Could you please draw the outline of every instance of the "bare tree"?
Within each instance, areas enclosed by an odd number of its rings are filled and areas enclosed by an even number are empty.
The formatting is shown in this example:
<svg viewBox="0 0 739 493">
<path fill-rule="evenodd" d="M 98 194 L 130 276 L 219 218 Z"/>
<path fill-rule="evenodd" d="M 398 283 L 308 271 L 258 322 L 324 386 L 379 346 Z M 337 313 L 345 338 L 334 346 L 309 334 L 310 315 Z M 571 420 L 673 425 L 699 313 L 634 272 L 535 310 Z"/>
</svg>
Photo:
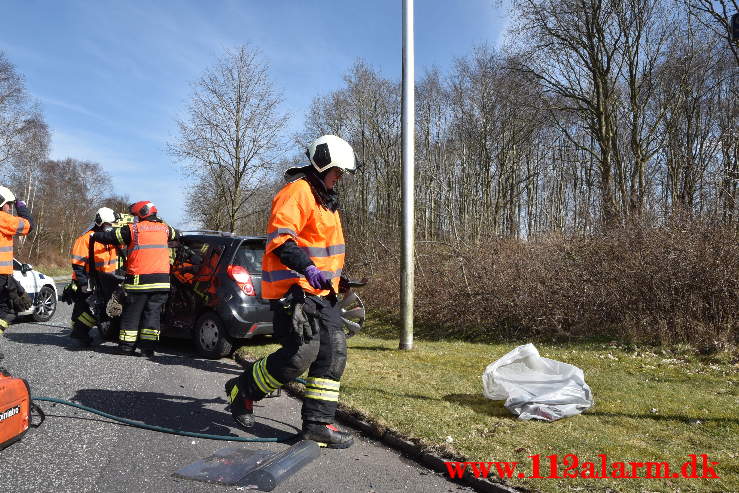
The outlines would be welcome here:
<svg viewBox="0 0 739 493">
<path fill-rule="evenodd" d="M 726 42 L 726 45 L 731 51 L 738 66 L 739 64 L 739 45 L 732 41 L 730 28 L 730 14 L 739 12 L 739 2 L 736 0 L 685 0 L 689 13 L 705 26 L 709 28 L 713 33 Z"/>
<path fill-rule="evenodd" d="M 48 155 L 49 132 L 40 110 L 34 105 L 26 92 L 22 76 L 16 72 L 15 67 L 6 57 L 4 53 L 0 51 L 0 165 L 4 165 L 3 176 L 6 180 L 12 167 L 21 166 L 28 168 L 46 159 Z M 22 191 L 29 198 L 32 193 L 28 186 L 29 182 L 27 178 L 23 183 Z"/>
<path fill-rule="evenodd" d="M 112 209 L 116 212 L 125 213 L 129 213 L 129 206 L 132 202 L 129 196 L 125 194 L 113 194 L 103 199 L 100 204 L 101 207 L 108 207 Z"/>
<path fill-rule="evenodd" d="M 65 259 L 72 241 L 92 222 L 96 210 L 101 206 L 111 190 L 110 177 L 98 163 L 84 161 L 69 158 L 60 161 L 50 160 L 40 164 L 37 184 L 36 205 L 33 213 L 36 226 L 31 234 L 30 243 L 26 242 L 23 252 L 27 257 L 53 257 Z"/>
<path fill-rule="evenodd" d="M 171 153 L 181 161 L 187 174 L 193 178 L 189 196 L 195 218 L 208 228 L 234 231 L 247 214 L 247 205 L 260 185 L 268 180 L 277 155 L 283 146 L 278 138 L 288 118 L 278 110 L 281 99 L 273 88 L 269 78 L 267 65 L 261 62 L 257 51 L 244 46 L 228 52 L 194 84 L 192 97 L 188 107 L 188 118 L 177 122 L 179 129 L 179 138 L 169 146 Z"/>
</svg>

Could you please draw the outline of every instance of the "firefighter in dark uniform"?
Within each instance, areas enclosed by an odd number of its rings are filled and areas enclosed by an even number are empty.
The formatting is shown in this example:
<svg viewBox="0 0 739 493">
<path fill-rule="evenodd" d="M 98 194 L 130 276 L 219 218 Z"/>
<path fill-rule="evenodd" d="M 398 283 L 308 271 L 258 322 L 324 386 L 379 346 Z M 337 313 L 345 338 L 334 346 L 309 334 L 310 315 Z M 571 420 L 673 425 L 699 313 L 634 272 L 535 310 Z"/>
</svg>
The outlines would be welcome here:
<svg viewBox="0 0 739 493">
<path fill-rule="evenodd" d="M 18 296 L 16 283 L 12 277 L 13 271 L 13 238 L 17 235 L 27 235 L 33 227 L 33 221 L 24 201 L 18 200 L 8 188 L 0 186 L 0 336 L 8 328 L 9 324 L 15 317 L 15 309 L 12 298 Z M 13 204 L 15 204 L 17 216 L 12 214 Z"/>
<path fill-rule="evenodd" d="M 114 275 L 118 262 L 118 254 L 114 246 L 95 243 L 92 251 L 93 259 L 91 263 L 90 258 L 90 244 L 92 235 L 98 231 L 110 230 L 117 219 L 116 214 L 113 210 L 104 206 L 97 211 L 93 228 L 84 233 L 76 239 L 71 248 L 70 255 L 73 273 L 72 278 L 75 288 L 75 298 L 72 315 L 72 328 L 71 337 L 78 340 L 81 347 L 87 347 L 91 344 L 90 330 L 105 318 L 103 308 L 112 294 L 116 284 Z M 92 310 L 87 301 L 92 288 L 96 291 L 97 304 Z M 91 275 L 95 275 L 95 283 L 90 279 Z M 93 264 L 95 273 L 91 272 Z"/>
<path fill-rule="evenodd" d="M 120 321 L 119 348 L 121 354 L 134 355 L 137 345 L 140 349 L 142 355 L 150 357 L 154 355 L 155 344 L 160 338 L 160 314 L 162 306 L 166 303 L 170 287 L 170 260 L 168 242 L 177 238 L 178 232 L 157 217 L 157 207 L 147 200 L 130 205 L 130 211 L 136 218 L 135 222 L 107 232 L 96 232 L 93 236 L 94 241 L 109 244 L 124 246 L 127 252 L 126 273 L 123 288 L 126 294 Z"/>
<path fill-rule="evenodd" d="M 273 199 L 267 231 L 268 239 L 262 266 L 262 297 L 272 301 L 274 335 L 282 346 L 277 351 L 255 362 L 239 377 L 227 381 L 225 387 L 233 417 L 240 426 L 247 428 L 254 425 L 253 403 L 309 370 L 302 409 L 302 436 L 332 448 L 348 448 L 354 441 L 349 433 L 338 430 L 333 424 L 339 397 L 340 381 L 346 363 L 347 345 L 336 295 L 344 262 L 345 245 L 338 209 L 338 199 L 334 187 L 345 170 L 354 173 L 356 166 L 354 152 L 348 143 L 337 136 L 327 135 L 314 140 L 306 152 L 311 165 L 288 169 L 285 175 L 288 182 Z"/>
</svg>

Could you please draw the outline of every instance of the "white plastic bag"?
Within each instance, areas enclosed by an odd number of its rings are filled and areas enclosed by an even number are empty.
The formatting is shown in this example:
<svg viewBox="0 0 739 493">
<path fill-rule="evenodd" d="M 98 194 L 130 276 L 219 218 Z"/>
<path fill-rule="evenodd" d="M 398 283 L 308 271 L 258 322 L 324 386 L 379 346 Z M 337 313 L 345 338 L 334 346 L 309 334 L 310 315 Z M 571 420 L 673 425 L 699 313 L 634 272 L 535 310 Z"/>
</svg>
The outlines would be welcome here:
<svg viewBox="0 0 739 493">
<path fill-rule="evenodd" d="M 584 375 L 581 369 L 569 364 L 541 357 L 533 344 L 525 344 L 514 349 L 487 367 L 482 376 L 485 397 L 494 400 L 505 400 L 504 406 L 521 420 L 538 419 L 548 421 L 553 421 L 566 417 L 576 415 L 590 408 L 593 404 L 592 392 L 584 380 Z"/>
</svg>

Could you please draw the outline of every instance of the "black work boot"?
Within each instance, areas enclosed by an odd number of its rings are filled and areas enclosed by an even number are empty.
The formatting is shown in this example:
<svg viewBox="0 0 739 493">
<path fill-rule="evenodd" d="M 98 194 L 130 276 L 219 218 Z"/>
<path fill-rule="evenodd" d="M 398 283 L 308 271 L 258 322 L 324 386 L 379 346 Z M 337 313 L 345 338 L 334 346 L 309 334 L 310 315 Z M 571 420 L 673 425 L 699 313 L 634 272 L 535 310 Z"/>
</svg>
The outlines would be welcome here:
<svg viewBox="0 0 739 493">
<path fill-rule="evenodd" d="M 155 351 L 153 347 L 149 346 L 143 346 L 139 349 L 141 350 L 141 354 L 143 357 L 152 358 L 155 356 Z"/>
<path fill-rule="evenodd" d="M 93 346 L 91 339 L 87 338 L 83 338 L 79 337 L 81 338 L 76 338 L 74 339 L 74 343 L 71 348 L 71 349 L 78 350 L 84 350 L 89 349 Z"/>
<path fill-rule="evenodd" d="M 135 356 L 135 345 L 123 343 L 119 343 L 118 348 L 118 353 L 122 355 L 129 356 Z"/>
<path fill-rule="evenodd" d="M 255 419 L 253 413 L 253 400 L 247 399 L 238 387 L 238 376 L 227 381 L 225 385 L 225 390 L 230 406 L 230 410 L 233 418 L 239 426 L 246 429 L 252 427 L 255 423 Z"/>
<path fill-rule="evenodd" d="M 338 449 L 342 449 L 349 448 L 353 443 L 353 438 L 350 433 L 338 430 L 334 425 L 330 424 L 305 421 L 302 428 L 302 435 L 304 439 L 315 441 L 319 446 Z"/>
</svg>

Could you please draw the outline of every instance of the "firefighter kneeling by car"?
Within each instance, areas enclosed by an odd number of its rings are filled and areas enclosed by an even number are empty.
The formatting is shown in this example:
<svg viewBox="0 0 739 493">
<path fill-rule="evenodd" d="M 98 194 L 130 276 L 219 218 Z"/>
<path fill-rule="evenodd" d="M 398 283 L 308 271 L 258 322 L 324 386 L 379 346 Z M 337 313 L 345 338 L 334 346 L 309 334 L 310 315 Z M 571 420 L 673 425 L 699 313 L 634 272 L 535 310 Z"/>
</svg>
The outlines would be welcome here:
<svg viewBox="0 0 739 493">
<path fill-rule="evenodd" d="M 79 347 L 88 347 L 92 344 L 93 340 L 89 333 L 91 329 L 106 319 L 104 307 L 117 285 L 114 275 L 118 262 L 118 254 L 114 246 L 97 243 L 91 244 L 91 238 L 95 232 L 112 230 L 112 224 L 117 221 L 117 215 L 111 208 L 103 207 L 97 210 L 93 227 L 76 239 L 72 246 L 70 253 L 72 268 L 72 283 L 66 291 L 72 291 L 63 294 L 65 299 L 70 298 L 74 303 L 72 314 L 72 328 L 71 337 L 79 341 Z M 93 290 L 95 294 L 95 306 L 91 307 L 88 301 Z"/>
<path fill-rule="evenodd" d="M 168 242 L 178 237 L 178 232 L 158 218 L 156 205 L 148 201 L 140 201 L 130 206 L 130 213 L 136 217 L 134 222 L 106 232 L 96 232 L 93 236 L 94 241 L 106 244 L 125 246 L 127 251 L 126 274 L 123 286 L 126 295 L 120 321 L 119 350 L 121 354 L 134 356 L 137 344 L 142 355 L 150 357 L 154 355 L 155 343 L 159 340 L 161 308 L 167 300 L 170 287 L 170 259 Z"/>
<path fill-rule="evenodd" d="M 284 175 L 289 182 L 274 197 L 267 232 L 267 244 L 262 266 L 262 297 L 272 301 L 274 335 L 282 347 L 270 355 L 255 362 L 239 377 L 227 381 L 225 387 L 234 420 L 241 426 L 247 428 L 254 425 L 253 403 L 309 370 L 302 408 L 302 436 L 330 448 L 348 448 L 354 441 L 349 433 L 338 430 L 333 424 L 339 397 L 340 381 L 346 364 L 347 346 L 337 296 L 345 252 L 344 240 L 338 209 L 338 198 L 334 187 L 345 171 L 354 172 L 356 168 L 355 155 L 350 145 L 339 137 L 327 135 L 314 140 L 306 152 L 311 164 L 288 170 Z"/>
</svg>

